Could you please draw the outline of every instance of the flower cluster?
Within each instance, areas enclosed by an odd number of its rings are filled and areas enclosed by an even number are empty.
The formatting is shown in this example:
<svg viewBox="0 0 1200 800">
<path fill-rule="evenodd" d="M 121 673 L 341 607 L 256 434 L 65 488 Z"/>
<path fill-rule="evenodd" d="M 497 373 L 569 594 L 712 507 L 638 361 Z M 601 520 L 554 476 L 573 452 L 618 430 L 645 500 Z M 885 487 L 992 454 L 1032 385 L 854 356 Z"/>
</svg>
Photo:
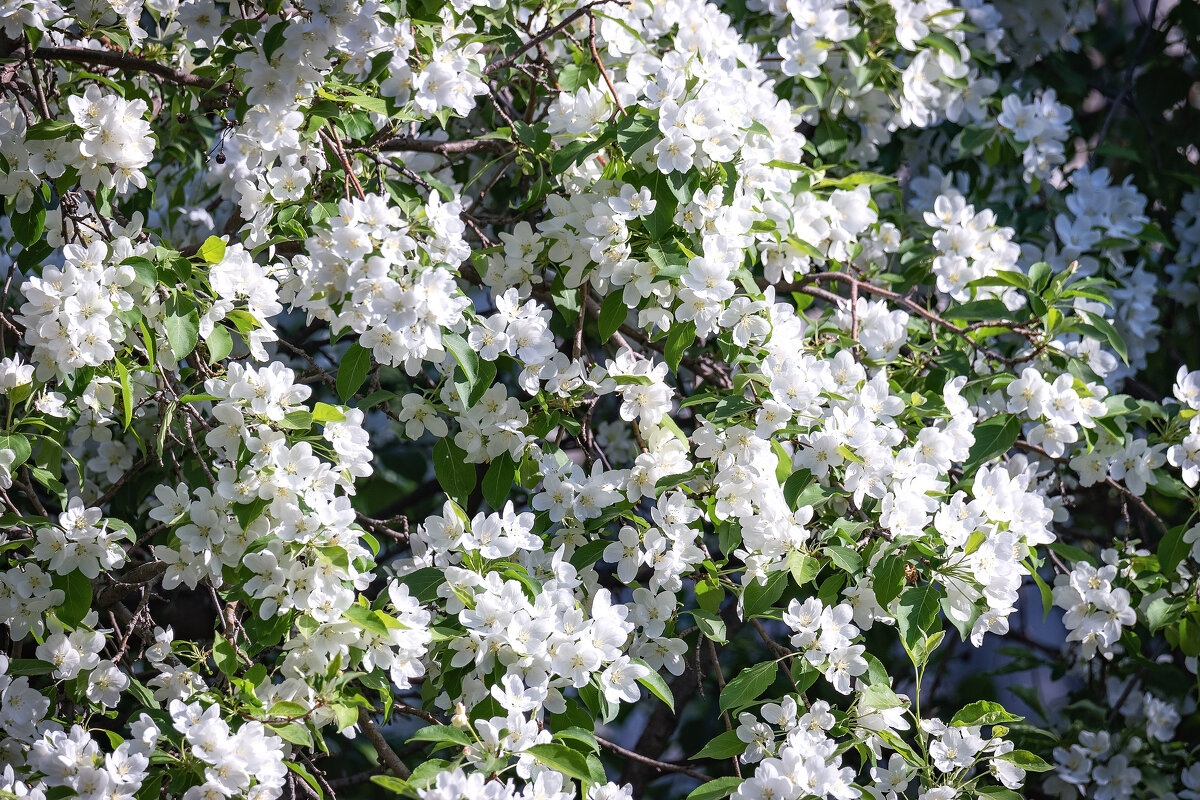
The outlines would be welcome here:
<svg viewBox="0 0 1200 800">
<path fill-rule="evenodd" d="M 1097 652 L 1110 660 L 1117 650 L 1123 630 L 1134 623 L 1137 614 L 1130 604 L 1130 593 L 1125 589 L 1112 584 L 1118 573 L 1117 567 L 1110 562 L 1099 568 L 1080 561 L 1068 575 L 1060 575 L 1056 580 L 1053 595 L 1055 605 L 1067 612 L 1062 620 L 1069 632 L 1066 640 L 1080 642 L 1084 659 L 1092 658 Z"/>
<path fill-rule="evenodd" d="M 9 58 L 0 73 L 0 423 L 0 794 L 21 798 L 260 800 L 367 790 L 433 800 L 620 800 L 661 795 L 776 800 L 1012 799 L 1018 793 L 1111 800 L 1200 794 L 1196 757 L 1174 741 L 1194 730 L 1200 634 L 1200 385 L 1194 331 L 1198 195 L 1185 178 L 1188 143 L 1143 154 L 1124 145 L 1135 125 L 1188 123 L 1195 108 L 1160 76 L 1185 74 L 1200 24 L 1183 4 L 1146 15 L 1143 46 L 1169 25 L 1172 45 L 1107 60 L 1115 11 L 1074 0 L 1033 13 L 1011 0 L 819 0 L 380 3 L 153 0 L 64 7 L 48 0 L 0 0 Z M 1113 69 L 1129 70 L 1119 96 L 1081 95 Z M 1030 709 L 1028 721 L 1001 706 L 1010 694 Z"/>
</svg>

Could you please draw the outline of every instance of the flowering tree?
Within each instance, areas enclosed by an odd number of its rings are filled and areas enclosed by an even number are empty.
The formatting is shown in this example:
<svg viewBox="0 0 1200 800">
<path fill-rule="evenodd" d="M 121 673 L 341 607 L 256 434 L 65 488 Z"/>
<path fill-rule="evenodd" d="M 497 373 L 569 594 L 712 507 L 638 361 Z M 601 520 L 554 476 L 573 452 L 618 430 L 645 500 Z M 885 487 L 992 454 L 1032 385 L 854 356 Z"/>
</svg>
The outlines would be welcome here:
<svg viewBox="0 0 1200 800">
<path fill-rule="evenodd" d="M 551 800 L 659 797 L 838 800 L 1200 797 L 1197 699 L 1200 417 L 1197 329 L 1200 211 L 1194 132 L 1200 16 L 1194 5 L 1042 3 L 929 0 L 592 0 L 582 3 L 403 0 L 90 1 L 0 0 L 0 191 L 4 198 L 0 356 L 0 796 L 9 800 L 205 800 L 356 796 Z"/>
</svg>

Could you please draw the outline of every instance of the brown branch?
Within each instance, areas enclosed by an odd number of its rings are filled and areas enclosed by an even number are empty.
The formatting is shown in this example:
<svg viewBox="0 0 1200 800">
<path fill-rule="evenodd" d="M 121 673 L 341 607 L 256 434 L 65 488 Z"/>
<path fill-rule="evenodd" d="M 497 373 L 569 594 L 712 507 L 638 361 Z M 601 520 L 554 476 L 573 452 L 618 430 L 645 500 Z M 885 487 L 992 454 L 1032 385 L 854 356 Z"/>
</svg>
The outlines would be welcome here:
<svg viewBox="0 0 1200 800">
<path fill-rule="evenodd" d="M 1103 483 L 1121 494 L 1130 500 L 1166 534 L 1170 530 L 1159 515 L 1137 494 L 1111 477 L 1106 477 Z M 1068 458 L 1051 456 L 1046 450 L 1025 440 L 1018 439 L 1014 444 L 1017 448 L 1033 452 L 1055 462 L 1062 464 L 1068 463 Z"/>
<path fill-rule="evenodd" d="M 174 84 L 204 89 L 212 89 L 217 83 L 213 80 L 177 70 L 165 64 L 136 56 L 113 51 L 76 47 L 46 47 L 38 47 L 32 54 L 37 58 L 54 61 L 64 61 L 85 65 L 99 65 L 129 71 L 147 72 Z"/>
<path fill-rule="evenodd" d="M 648 765 L 656 769 L 660 772 L 673 772 L 685 774 L 698 780 L 706 782 L 710 780 L 710 776 L 684 765 L 660 761 L 640 754 L 597 736 L 596 739 L 599 744 L 615 752 Z"/>
<path fill-rule="evenodd" d="M 576 20 L 589 13 L 592 8 L 611 2 L 615 2 L 621 5 L 628 5 L 629 0 L 596 0 L 574 11 L 553 27 L 544 30 L 522 45 L 512 53 L 485 66 L 481 72 L 486 75 L 514 64 L 522 54 L 565 29 Z"/>
<path fill-rule="evenodd" d="M 320 137 L 342 165 L 345 172 L 347 186 L 352 184 L 360 201 L 365 198 L 364 192 L 357 178 L 354 173 L 348 158 L 340 140 L 331 124 L 327 124 L 328 133 L 320 131 Z"/>
<path fill-rule="evenodd" d="M 154 561 L 144 563 L 135 567 L 124 575 L 108 584 L 98 593 L 94 607 L 99 608 L 106 608 L 119 602 L 138 586 L 156 581 L 160 577 L 167 571 L 168 566 L 165 562 Z"/>
<path fill-rule="evenodd" d="M 366 709 L 360 708 L 358 717 L 359 723 L 367 737 L 375 748 L 381 762 L 399 778 L 406 779 L 411 776 L 411 772 L 388 743 L 380 730 L 371 719 Z"/>
<path fill-rule="evenodd" d="M 501 139 L 472 139 L 453 141 L 439 141 L 406 136 L 389 138 L 374 148 L 381 151 L 405 151 L 433 153 L 449 157 L 471 153 L 486 152 L 500 154 L 509 151 L 509 145 Z"/>
<path fill-rule="evenodd" d="M 907 310 L 960 337 L 983 356 L 1010 366 L 1029 360 L 1036 356 L 1036 352 L 1023 356 L 1009 357 L 995 351 L 969 337 L 969 330 L 960 327 L 932 312 L 905 296 L 862 280 L 844 272 L 821 272 L 810 274 L 791 284 L 776 284 L 776 290 L 783 292 L 797 291 L 840 303 L 845 301 L 836 295 L 818 290 L 814 291 L 810 284 L 821 281 L 847 283 L 853 292 L 864 291 L 903 306 Z M 760 281 L 765 287 L 766 281 Z"/>
<path fill-rule="evenodd" d="M 595 15 L 588 11 L 587 15 L 589 20 L 589 38 L 588 42 L 592 58 L 611 93 L 614 102 L 619 112 L 622 116 L 626 113 L 617 93 L 616 89 L 600 57 L 595 44 L 596 36 Z"/>
</svg>

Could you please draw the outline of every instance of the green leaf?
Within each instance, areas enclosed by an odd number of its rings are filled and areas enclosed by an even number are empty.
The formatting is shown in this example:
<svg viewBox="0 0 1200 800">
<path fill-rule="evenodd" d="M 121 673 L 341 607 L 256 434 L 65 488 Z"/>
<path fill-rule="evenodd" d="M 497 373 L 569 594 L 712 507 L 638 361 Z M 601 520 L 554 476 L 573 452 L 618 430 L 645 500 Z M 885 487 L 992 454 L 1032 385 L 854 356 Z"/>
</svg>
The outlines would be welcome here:
<svg viewBox="0 0 1200 800">
<path fill-rule="evenodd" d="M 312 414 L 313 421 L 322 423 L 331 422 L 340 422 L 345 421 L 346 417 L 344 412 L 337 407 L 321 402 L 315 404 Z"/>
<path fill-rule="evenodd" d="M 469 746 L 473 741 L 467 732 L 455 727 L 444 725 L 429 725 L 418 730 L 408 738 L 409 742 L 421 741 L 436 742 L 447 742 L 463 746 Z"/>
<path fill-rule="evenodd" d="M 660 131 L 658 121 L 647 111 L 639 108 L 636 113 L 628 113 L 623 116 L 616 126 L 616 136 L 618 145 L 627 158 L 631 158 L 642 147 L 660 137 Z"/>
<path fill-rule="evenodd" d="M 686 800 L 719 800 L 734 793 L 744 780 L 734 776 L 726 776 L 709 781 L 696 788 L 687 796 Z"/>
<path fill-rule="evenodd" d="M 939 610 L 940 593 L 931 586 L 907 588 L 900 596 L 899 608 L 896 617 L 902 639 L 909 650 L 914 649 L 932 629 Z"/>
<path fill-rule="evenodd" d="M 861 573 L 863 564 L 862 559 L 858 552 L 850 548 L 842 546 L 826 546 L 825 551 L 830 557 L 834 564 L 853 575 L 857 575 Z"/>
<path fill-rule="evenodd" d="M 666 362 L 672 369 L 677 371 L 685 349 L 695 342 L 696 329 L 694 321 L 690 320 L 682 323 L 677 322 L 673 324 L 669 330 L 664 348 L 664 358 Z"/>
<path fill-rule="evenodd" d="M 1008 452 L 1016 441 L 1020 433 L 1020 420 L 1013 414 L 1000 414 L 981 422 L 972 429 L 976 440 L 969 450 L 968 457 L 963 467 L 964 474 L 971 474 L 988 461 Z"/>
<path fill-rule="evenodd" d="M 1028 276 L 1031 284 L 1031 289 L 1036 293 L 1040 293 L 1044 290 L 1047 283 L 1053 272 L 1052 266 L 1048 263 L 1043 261 L 1039 261 L 1031 265 Z"/>
<path fill-rule="evenodd" d="M 206 263 L 211 264 L 216 264 L 221 262 L 224 257 L 226 249 L 226 244 L 221 238 L 214 236 L 209 236 L 197 251 L 198 256 Z"/>
<path fill-rule="evenodd" d="M 278 701 L 272 705 L 268 713 L 271 717 L 278 718 L 298 718 L 306 716 L 310 711 L 307 707 L 298 703 L 290 701 Z"/>
<path fill-rule="evenodd" d="M 585 756 L 574 749 L 560 744 L 538 744 L 528 748 L 525 752 L 547 766 L 570 777 L 586 783 L 591 781 L 591 775 Z"/>
<path fill-rule="evenodd" d="M 336 389 L 343 404 L 347 402 L 364 384 L 371 367 L 371 351 L 355 341 L 349 347 L 343 356 L 339 365 L 336 380 Z"/>
<path fill-rule="evenodd" d="M 1047 618 L 1050 610 L 1053 604 L 1052 591 L 1050 587 L 1037 571 L 1030 563 L 1030 574 L 1031 574 L 1039 591 L 1043 606 L 1043 621 Z"/>
<path fill-rule="evenodd" d="M 208 364 L 215 364 L 228 356 L 234 347 L 232 337 L 227 327 L 221 324 L 214 324 L 213 330 L 205 340 L 209 353 Z"/>
<path fill-rule="evenodd" d="M 587 745 L 590 750 L 596 751 L 600 748 L 593 731 L 581 727 L 573 726 L 560 730 L 556 730 L 553 734 L 553 738 L 563 740 L 568 739 L 581 742 Z M 589 724 L 591 724 L 589 715 Z"/>
<path fill-rule="evenodd" d="M 719 644 L 727 643 L 727 630 L 725 622 L 718 614 L 698 609 L 688 610 L 693 617 L 699 630 L 705 637 Z"/>
<path fill-rule="evenodd" d="M 1153 633 L 1178 621 L 1187 609 L 1187 600 L 1181 597 L 1157 597 L 1149 605 L 1145 613 L 1148 626 Z"/>
<path fill-rule="evenodd" d="M 28 127 L 25 134 L 26 141 L 42 141 L 66 137 L 80 132 L 81 128 L 72 122 L 65 120 L 45 120 Z"/>
<path fill-rule="evenodd" d="M 946 35 L 934 32 L 930 32 L 921 40 L 932 45 L 956 60 L 961 60 L 962 57 L 958 45 Z"/>
<path fill-rule="evenodd" d="M 748 412 L 757 410 L 759 406 L 753 401 L 746 398 L 734 395 L 730 395 L 719 400 L 713 411 L 709 416 L 709 420 L 713 422 L 723 421 Z"/>
<path fill-rule="evenodd" d="M 985 785 L 981 786 L 976 786 L 976 790 L 980 795 L 983 800 L 1023 800 L 1022 795 L 1014 791 L 1001 786 L 996 786 Z"/>
<path fill-rule="evenodd" d="M 1081 562 L 1094 564 L 1094 560 L 1092 556 L 1080 548 L 1065 543 L 1060 541 L 1055 541 L 1046 545 L 1048 549 L 1063 557 L 1065 559 L 1074 562 Z"/>
<path fill-rule="evenodd" d="M 55 575 L 53 581 L 54 588 L 63 590 L 65 598 L 62 604 L 57 607 L 56 614 L 63 624 L 73 628 L 78 625 L 91 608 L 92 596 L 92 588 L 90 580 L 77 570 L 65 575 Z"/>
<path fill-rule="evenodd" d="M 9 467 L 10 471 L 14 471 L 30 457 L 32 449 L 28 439 L 24 435 L 18 434 L 0 434 L 0 449 L 5 449 L 13 451 L 15 455 L 14 459 Z"/>
<path fill-rule="evenodd" d="M 791 509 L 796 510 L 803 504 L 799 502 L 801 495 L 814 481 L 814 477 L 808 469 L 799 469 L 790 475 L 783 485 L 783 497 Z"/>
<path fill-rule="evenodd" d="M 505 453 L 492 462 L 484 476 L 482 486 L 484 498 L 493 509 L 500 510 L 504 507 L 506 501 L 511 497 L 516 471 L 516 466 L 509 454 Z"/>
<path fill-rule="evenodd" d="M 737 736 L 736 730 L 731 730 L 720 734 L 714 738 L 692 757 L 691 760 L 708 759 L 713 759 L 717 760 L 729 758 L 739 755 L 745 751 L 748 745 Z"/>
<path fill-rule="evenodd" d="M 900 593 L 904 583 L 905 559 L 895 554 L 885 554 L 878 559 L 872 572 L 872 587 L 879 605 L 886 608 Z"/>
<path fill-rule="evenodd" d="M 781 596 L 787 584 L 787 572 L 777 571 L 769 574 L 765 585 L 759 584 L 757 580 L 753 581 L 745 588 L 743 598 L 743 614 L 745 619 L 751 619 L 765 614 Z"/>
<path fill-rule="evenodd" d="M 31 206 L 28 211 L 21 213 L 14 213 L 8 216 L 15 240 L 22 245 L 28 247 L 40 240 L 44 231 L 45 209 L 41 202 L 37 199 Z"/>
<path fill-rule="evenodd" d="M 477 353 L 471 348 L 463 337 L 454 333 L 447 332 L 442 334 L 442 343 L 454 356 L 467 379 L 469 386 L 473 386 L 478 382 L 480 360 Z"/>
<path fill-rule="evenodd" d="M 971 301 L 948 308 L 945 312 L 946 318 L 966 321 L 985 320 L 998 320 L 1011 318 L 1012 313 L 1000 299 L 988 299 Z"/>
<path fill-rule="evenodd" d="M 244 530 L 248 528 L 262 513 L 268 503 L 267 499 L 257 498 L 249 503 L 234 503 L 231 507 L 237 520 Z"/>
<path fill-rule="evenodd" d="M 270 725 L 269 728 L 285 740 L 294 744 L 311 749 L 314 745 L 312 737 L 307 727 L 296 722 L 289 722 L 284 724 L 274 725 Z"/>
<path fill-rule="evenodd" d="M 1085 311 L 1081 311 L 1095 328 L 1103 335 L 1109 345 L 1121 358 L 1127 364 L 1129 363 L 1127 347 L 1123 339 L 1112 324 L 1100 314 Z"/>
<path fill-rule="evenodd" d="M 1027 290 L 1032 289 L 1032 282 L 1030 276 L 1018 271 L 998 270 L 992 274 L 969 282 L 968 288 L 992 286 L 1012 286 Z"/>
<path fill-rule="evenodd" d="M 610 143 L 614 137 L 613 129 L 609 126 L 604 134 L 592 141 L 582 140 L 575 140 L 568 143 L 556 152 L 551 159 L 551 171 L 557 175 L 584 161 Z"/>
<path fill-rule="evenodd" d="M 173 294 L 167 304 L 164 327 L 173 356 L 178 360 L 183 360 L 194 350 L 198 340 L 199 314 L 194 302 L 179 294 Z"/>
<path fill-rule="evenodd" d="M 604 299 L 599 310 L 598 325 L 599 334 L 601 342 L 605 342 L 618 330 L 628 314 L 628 308 L 625 303 L 621 292 L 611 291 Z"/>
<path fill-rule="evenodd" d="M 972 152 L 986 146 L 992 139 L 995 133 L 995 127 L 983 127 L 972 125 L 968 125 L 961 133 L 959 140 L 960 149 L 965 152 Z"/>
<path fill-rule="evenodd" d="M 239 659 L 235 648 L 227 639 L 218 635 L 215 642 L 213 655 L 215 664 L 220 671 L 227 676 L 231 676 L 236 673 Z"/>
<path fill-rule="evenodd" d="M 639 658 L 630 658 L 631 662 L 646 668 L 650 671 L 648 675 L 637 679 L 639 683 L 645 687 L 656 697 L 666 704 L 671 711 L 675 712 L 673 693 L 659 672 L 650 667 L 645 661 Z"/>
<path fill-rule="evenodd" d="M 409 588 L 411 594 L 422 604 L 433 602 L 438 597 L 437 590 L 445 581 L 445 574 L 439 569 L 431 567 L 426 567 L 399 577 L 398 580 Z"/>
<path fill-rule="evenodd" d="M 883 710 L 900 707 L 903 703 L 890 686 L 882 682 L 869 685 L 862 693 L 861 697 L 863 705 L 872 709 Z"/>
<path fill-rule="evenodd" d="M 719 708 L 722 712 L 732 708 L 740 708 L 751 703 L 764 693 L 774 683 L 778 669 L 777 662 L 771 661 L 755 665 L 741 672 L 726 685 L 720 695 Z"/>
<path fill-rule="evenodd" d="M 1187 529 L 1184 524 L 1170 529 L 1164 536 L 1159 545 L 1158 552 L 1159 565 L 1162 572 L 1175 573 L 1177 567 L 1190 552 L 1191 546 L 1182 540 Z"/>
<path fill-rule="evenodd" d="M 323 800 L 323 791 L 320 785 L 312 774 L 303 766 L 293 761 L 285 761 L 286 766 L 293 772 L 297 774 L 313 791 L 319 800 Z"/>
<path fill-rule="evenodd" d="M 797 586 L 802 586 L 815 579 L 819 573 L 822 565 L 821 561 L 813 556 L 807 555 L 797 550 L 793 550 L 789 555 L 787 561 L 789 571 Z"/>
<path fill-rule="evenodd" d="M 999 703 L 981 700 L 966 706 L 954 715 L 951 721 L 951 725 L 958 726 L 975 726 L 1005 724 L 1011 722 L 1019 721 L 1023 718 L 1007 712 Z"/>
<path fill-rule="evenodd" d="M 410 797 L 418 797 L 417 790 L 408 781 L 389 775 L 372 775 L 370 779 L 372 783 L 374 783 L 390 791 Z"/>
<path fill-rule="evenodd" d="M 812 140 L 819 156 L 826 162 L 835 162 L 840 161 L 845 151 L 848 140 L 846 131 L 834 120 L 828 116 L 823 115 L 813 135 Z"/>
<path fill-rule="evenodd" d="M 1051 765 L 1040 757 L 1029 751 L 1025 750 L 1015 750 L 996 756 L 997 759 L 1003 760 L 1013 764 L 1027 771 L 1038 772 L 1044 772 L 1052 769 Z"/>
<path fill-rule="evenodd" d="M 13 659 L 9 661 L 5 674 L 10 677 L 47 675 L 53 672 L 55 668 L 51 663 L 37 659 L 27 659 Z"/>
<path fill-rule="evenodd" d="M 388 635 L 388 629 L 383 620 L 367 607 L 359 604 L 352 604 L 343 612 L 343 616 L 362 628 L 382 636 Z"/>
<path fill-rule="evenodd" d="M 282 419 L 275 423 L 277 427 L 295 430 L 306 430 L 311 427 L 313 419 L 311 412 L 302 409 L 289 412 Z"/>
<path fill-rule="evenodd" d="M 128 370 L 124 363 L 118 358 L 115 363 L 121 389 L 122 409 L 123 430 L 128 430 L 132 419 L 133 406 L 131 389 Z"/>
<path fill-rule="evenodd" d="M 465 506 L 467 499 L 475 487 L 476 481 L 475 465 L 467 462 L 466 453 L 449 438 L 442 438 L 434 445 L 433 454 L 435 473 L 442 488 L 450 498 Z"/>
</svg>

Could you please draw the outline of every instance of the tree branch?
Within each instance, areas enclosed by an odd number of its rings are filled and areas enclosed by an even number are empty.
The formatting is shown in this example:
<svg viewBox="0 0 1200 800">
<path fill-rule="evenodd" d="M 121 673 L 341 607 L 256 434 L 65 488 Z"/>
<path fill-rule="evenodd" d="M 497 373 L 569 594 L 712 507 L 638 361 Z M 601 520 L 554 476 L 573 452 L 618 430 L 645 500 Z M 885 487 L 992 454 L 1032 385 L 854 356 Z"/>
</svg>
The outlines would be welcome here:
<svg viewBox="0 0 1200 800">
<path fill-rule="evenodd" d="M 630 0 L 596 0 L 577 9 L 566 17 L 558 24 L 539 33 L 512 53 L 487 65 L 483 69 L 483 74 L 486 75 L 514 64 L 522 54 L 565 29 L 578 19 L 589 13 L 592 8 L 611 2 L 615 2 L 621 5 L 627 5 Z"/>
<path fill-rule="evenodd" d="M 214 80 L 177 70 L 165 64 L 136 56 L 107 50 L 73 47 L 57 47 L 47 46 L 38 48 L 32 53 L 36 58 L 55 61 L 65 61 L 85 65 L 100 65 L 130 71 L 148 72 L 174 84 L 204 89 L 211 89 L 217 84 Z"/>
<path fill-rule="evenodd" d="M 596 739 L 599 744 L 626 757 L 648 765 L 656 769 L 660 772 L 675 772 L 685 774 L 698 780 L 706 782 L 710 779 L 708 775 L 684 765 L 660 761 L 640 754 L 620 746 L 615 743 L 597 736 Z"/>
<path fill-rule="evenodd" d="M 445 156 L 461 155 L 470 153 L 485 152 L 500 154 L 509 151 L 509 145 L 501 139 L 472 139 L 453 141 L 440 141 L 404 136 L 387 139 L 372 149 L 382 151 L 407 151 L 433 153 Z"/>
<path fill-rule="evenodd" d="M 376 750 L 380 760 L 384 764 L 399 778 L 406 779 L 412 775 L 410 771 L 388 743 L 382 733 L 370 717 L 366 709 L 360 708 L 358 717 L 360 725 Z"/>
</svg>

